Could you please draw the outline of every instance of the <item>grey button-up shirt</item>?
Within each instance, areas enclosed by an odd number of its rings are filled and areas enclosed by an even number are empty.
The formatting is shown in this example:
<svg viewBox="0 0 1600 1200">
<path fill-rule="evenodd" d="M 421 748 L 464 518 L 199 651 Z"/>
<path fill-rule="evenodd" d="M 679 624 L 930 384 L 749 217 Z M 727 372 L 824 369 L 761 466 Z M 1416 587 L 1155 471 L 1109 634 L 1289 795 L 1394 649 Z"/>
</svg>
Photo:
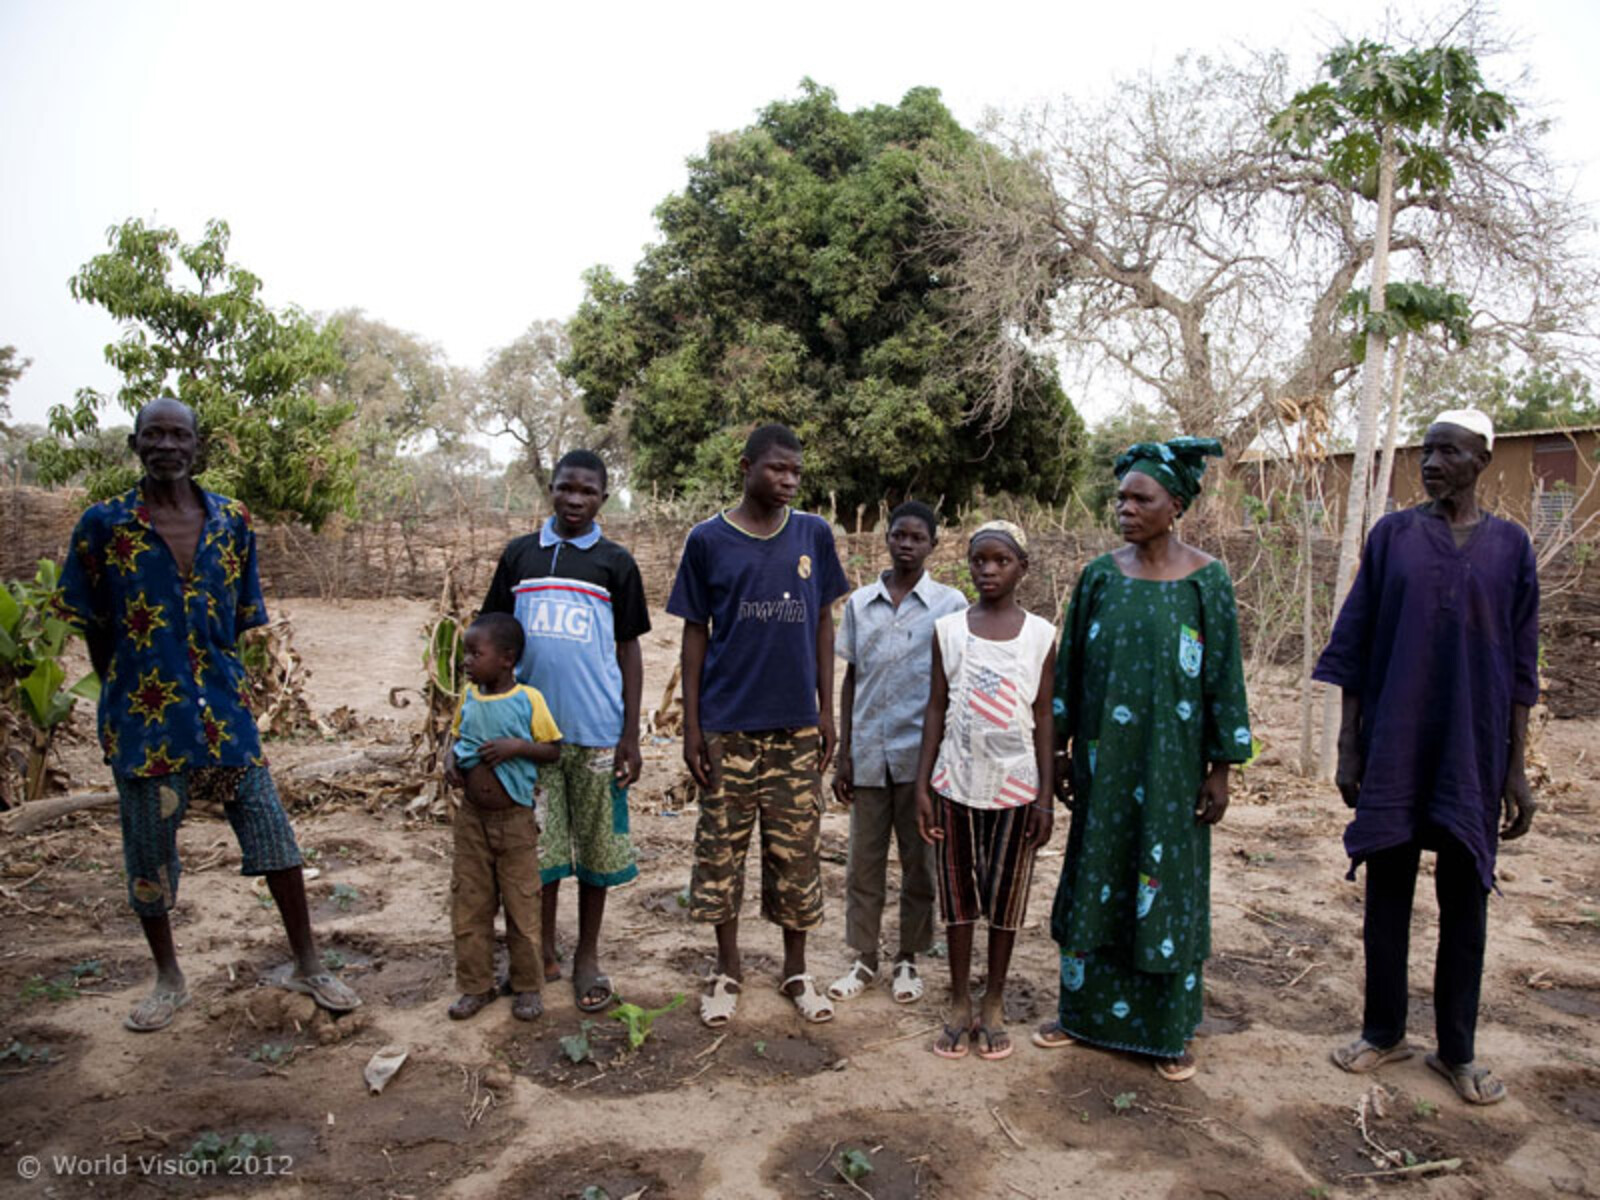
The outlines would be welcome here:
<svg viewBox="0 0 1600 1200">
<path fill-rule="evenodd" d="M 967 608 L 967 600 L 959 590 L 937 582 L 926 571 L 896 609 L 882 578 L 853 592 L 847 600 L 836 644 L 836 654 L 855 667 L 855 689 L 851 727 L 851 748 L 854 785 L 864 788 L 914 782 L 920 746 L 924 713 L 929 695 L 934 622 L 940 617 Z"/>
</svg>

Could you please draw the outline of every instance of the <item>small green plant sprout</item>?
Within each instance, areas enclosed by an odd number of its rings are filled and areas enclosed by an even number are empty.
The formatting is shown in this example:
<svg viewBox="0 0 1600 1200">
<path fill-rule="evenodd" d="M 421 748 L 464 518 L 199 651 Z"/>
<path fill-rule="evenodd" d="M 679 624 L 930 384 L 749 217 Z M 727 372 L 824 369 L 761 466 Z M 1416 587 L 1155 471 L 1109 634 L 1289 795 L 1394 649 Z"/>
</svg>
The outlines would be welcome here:
<svg viewBox="0 0 1600 1200">
<path fill-rule="evenodd" d="M 225 1139 L 216 1131 L 207 1131 L 196 1140 L 183 1157 L 191 1162 L 204 1163 L 214 1163 L 225 1169 L 250 1158 L 271 1154 L 275 1144 L 270 1135 L 241 1132 Z"/>
<path fill-rule="evenodd" d="M 688 909 L 690 902 L 690 896 L 687 884 L 681 891 L 677 893 L 675 898 L 678 907 Z"/>
<path fill-rule="evenodd" d="M 330 948 L 323 951 L 321 957 L 323 966 L 329 970 L 340 970 L 348 964 L 345 957 L 339 950 Z"/>
<path fill-rule="evenodd" d="M 92 980 L 99 979 L 104 976 L 104 965 L 102 960 L 97 957 L 80 961 L 69 967 L 69 972 L 75 981 Z"/>
<path fill-rule="evenodd" d="M 659 1009 L 647 1010 L 630 1003 L 619 1003 L 608 1015 L 624 1024 L 627 1030 L 628 1042 L 630 1051 L 637 1050 L 648 1039 L 652 1025 L 660 1017 L 682 1006 L 687 998 L 681 991 L 666 1005 Z"/>
<path fill-rule="evenodd" d="M 841 1151 L 834 1160 L 834 1168 L 840 1175 L 851 1183 L 855 1183 L 872 1173 L 874 1166 L 868 1153 L 858 1148 L 850 1147 Z"/>
<path fill-rule="evenodd" d="M 50 1047 L 30 1045 L 14 1038 L 6 1047 L 0 1049 L 0 1062 L 15 1062 L 25 1067 L 36 1064 L 46 1064 L 55 1060 L 55 1053 Z"/>
<path fill-rule="evenodd" d="M 302 855 L 307 866 L 314 866 L 318 864 L 322 857 L 322 852 L 319 848 L 313 847 L 304 847 L 302 850 Z"/>
<path fill-rule="evenodd" d="M 609 1192 L 604 1188 L 598 1185 L 587 1185 L 580 1194 L 580 1200 L 611 1200 Z"/>
<path fill-rule="evenodd" d="M 573 1063 L 578 1064 L 592 1057 L 592 1049 L 589 1034 L 596 1022 L 585 1018 L 580 1025 L 580 1033 L 564 1036 L 559 1039 L 561 1049 Z"/>
<path fill-rule="evenodd" d="M 331 893 L 331 898 L 334 904 L 342 911 L 349 911 L 360 898 L 360 890 L 350 884 L 340 883 L 334 886 Z"/>
<path fill-rule="evenodd" d="M 767 1043 L 763 1040 L 757 1040 L 754 1044 L 754 1050 L 758 1057 L 765 1057 Z"/>
<path fill-rule="evenodd" d="M 1091 1121 L 1091 1115 L 1088 1109 L 1080 1110 L 1079 1116 L 1080 1122 L 1086 1124 Z"/>
<path fill-rule="evenodd" d="M 1425 1098 L 1417 1098 L 1414 1104 L 1414 1111 L 1417 1118 L 1428 1119 L 1437 1115 L 1438 1109 L 1435 1103 Z"/>
<path fill-rule="evenodd" d="M 48 980 L 40 975 L 34 975 L 24 982 L 20 990 L 20 997 L 24 1002 L 31 1003 L 41 1000 L 58 1003 L 72 999 L 76 991 L 71 984 L 58 980 Z"/>
<path fill-rule="evenodd" d="M 1114 1110 L 1118 1112 L 1125 1112 L 1132 1108 L 1137 1098 L 1136 1092 L 1127 1091 L 1119 1093 L 1112 1099 L 1111 1104 Z"/>
<path fill-rule="evenodd" d="M 1324 1186 L 1314 1186 L 1306 1189 L 1306 1195 L 1309 1200 L 1327 1200 L 1331 1195 L 1330 1190 Z"/>
<path fill-rule="evenodd" d="M 265 1042 L 250 1051 L 248 1056 L 251 1061 L 266 1063 L 275 1066 L 282 1066 L 289 1062 L 295 1054 L 295 1048 L 292 1044 Z"/>
</svg>

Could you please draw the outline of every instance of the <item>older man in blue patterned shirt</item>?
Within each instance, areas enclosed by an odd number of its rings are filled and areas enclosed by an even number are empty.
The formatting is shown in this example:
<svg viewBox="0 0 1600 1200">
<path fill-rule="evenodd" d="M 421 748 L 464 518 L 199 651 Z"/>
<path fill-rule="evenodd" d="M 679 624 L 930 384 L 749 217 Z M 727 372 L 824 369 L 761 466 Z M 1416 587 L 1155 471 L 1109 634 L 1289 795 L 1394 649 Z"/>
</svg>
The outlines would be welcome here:
<svg viewBox="0 0 1600 1200">
<path fill-rule="evenodd" d="M 191 997 L 176 957 L 168 914 L 175 903 L 180 872 L 177 830 L 192 798 L 220 802 L 239 840 L 244 875 L 264 875 L 279 908 L 295 959 L 286 987 L 307 993 L 331 1012 L 349 1011 L 361 1002 L 351 989 L 322 967 L 310 928 L 300 854 L 261 752 L 236 641 L 241 633 L 266 621 L 249 514 L 238 501 L 204 491 L 190 478 L 199 442 L 194 412 L 177 400 L 163 397 L 139 411 L 129 443 L 145 470 L 139 485 L 125 494 L 92 506 L 78 522 L 62 572 L 58 614 L 84 634 L 93 666 L 102 680 L 97 728 L 118 790 L 129 901 L 141 923 L 158 970 L 155 988 L 125 1019 L 127 1028 L 141 1033 L 165 1028 Z"/>
</svg>

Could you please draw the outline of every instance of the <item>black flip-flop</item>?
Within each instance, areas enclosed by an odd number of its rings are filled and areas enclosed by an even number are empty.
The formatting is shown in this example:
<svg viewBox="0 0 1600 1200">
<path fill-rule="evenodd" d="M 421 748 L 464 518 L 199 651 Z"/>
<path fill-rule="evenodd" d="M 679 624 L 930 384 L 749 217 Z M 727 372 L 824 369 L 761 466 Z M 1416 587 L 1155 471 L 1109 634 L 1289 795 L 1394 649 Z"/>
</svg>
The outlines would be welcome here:
<svg viewBox="0 0 1600 1200">
<path fill-rule="evenodd" d="M 608 976 L 600 974 L 590 977 L 586 980 L 575 975 L 573 982 L 575 1002 L 579 1010 L 586 1013 L 600 1012 L 615 1000 L 615 993 Z M 603 989 L 604 995 L 597 1000 L 589 1000 L 589 994 L 597 989 Z"/>
</svg>

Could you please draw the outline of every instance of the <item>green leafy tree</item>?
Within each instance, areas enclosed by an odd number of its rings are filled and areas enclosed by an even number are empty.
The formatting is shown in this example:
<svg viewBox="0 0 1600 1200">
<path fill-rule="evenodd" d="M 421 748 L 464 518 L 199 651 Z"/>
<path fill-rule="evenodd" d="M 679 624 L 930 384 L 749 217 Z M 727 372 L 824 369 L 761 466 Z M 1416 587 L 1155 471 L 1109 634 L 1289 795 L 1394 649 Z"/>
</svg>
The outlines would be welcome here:
<svg viewBox="0 0 1600 1200">
<path fill-rule="evenodd" d="M 1088 435 L 1087 462 L 1079 493 L 1085 507 L 1092 516 L 1110 521 L 1118 483 L 1113 471 L 1116 458 L 1131 445 L 1140 442 L 1169 440 L 1181 432 L 1170 412 L 1150 406 L 1131 403 L 1095 424 Z"/>
<path fill-rule="evenodd" d="M 1594 394 L 1591 378 L 1581 370 L 1553 362 L 1527 362 L 1507 356 L 1502 348 L 1490 346 L 1478 352 L 1457 355 L 1440 365 L 1423 386 L 1409 394 L 1406 417 L 1410 436 L 1419 440 L 1441 406 L 1471 406 L 1488 413 L 1500 433 L 1600 424 L 1600 401 Z"/>
<path fill-rule="evenodd" d="M 204 441 L 204 484 L 236 497 L 265 519 L 299 519 L 318 529 L 333 513 L 348 509 L 355 496 L 356 454 L 342 433 L 354 410 L 350 402 L 333 399 L 322 381 L 340 369 L 337 326 L 322 327 L 295 308 L 276 313 L 261 300 L 261 279 L 226 258 L 230 231 L 223 221 L 210 221 L 199 241 L 185 245 L 175 230 L 149 226 L 134 218 L 108 232 L 109 251 L 88 261 L 68 283 L 75 299 L 102 307 L 124 326 L 122 338 L 106 347 L 106 359 L 124 378 L 114 402 L 130 416 L 158 396 L 173 396 L 195 409 Z M 73 405 L 52 407 L 48 419 L 54 439 L 34 444 L 32 451 L 46 483 L 85 477 L 92 495 L 100 498 L 129 486 L 138 474 L 126 454 L 114 459 L 82 437 L 95 431 L 112 398 L 81 388 Z"/>
<path fill-rule="evenodd" d="M 464 450 L 469 414 L 467 373 L 451 366 L 438 347 L 354 309 L 335 314 L 328 325 L 336 331 L 339 366 L 325 381 L 332 398 L 354 410 L 348 437 L 355 448 L 361 483 L 357 508 L 364 513 L 392 512 L 397 505 L 420 503 L 418 457 L 425 454 L 449 461 Z"/>
<path fill-rule="evenodd" d="M 690 161 L 688 185 L 655 210 L 662 241 L 646 250 L 630 283 L 600 266 L 586 274 L 587 295 L 568 328 L 572 349 L 562 368 L 580 387 L 591 418 L 606 422 L 618 410 L 627 415 L 638 480 L 674 489 L 726 492 L 747 429 L 773 419 L 793 425 L 808 449 L 804 494 L 813 503 L 832 494 L 846 507 L 913 494 L 959 503 L 981 488 L 1056 500 L 1069 493 L 1078 460 L 1083 425 L 1057 382 L 1053 364 L 1027 351 L 999 323 L 958 329 L 942 319 L 950 303 L 941 254 L 933 248 L 922 172 L 933 157 L 976 153 L 977 140 L 955 122 L 933 89 L 914 89 L 896 106 L 842 112 L 832 91 L 805 80 L 798 99 L 773 103 L 746 129 L 712 138 L 704 153 Z M 1003 423 L 975 418 L 979 387 L 971 368 L 998 343 L 1008 348 L 1010 407 Z"/>
<path fill-rule="evenodd" d="M 1512 432 L 1600 424 L 1600 405 L 1593 394 L 1590 378 L 1575 370 L 1564 370 L 1551 366 L 1536 365 L 1523 367 L 1505 381 L 1505 386 L 1485 398 L 1485 406 L 1501 432 Z"/>
<path fill-rule="evenodd" d="M 0 431 L 5 428 L 4 421 L 10 417 L 8 398 L 12 386 L 31 364 L 31 360 L 19 357 L 15 346 L 3 344 L 0 348 Z"/>
<path fill-rule="evenodd" d="M 1317 157 L 1330 176 L 1376 203 L 1366 340 L 1352 479 L 1370 479 L 1381 394 L 1387 332 L 1384 323 L 1396 193 L 1440 194 L 1448 191 L 1455 175 L 1445 144 L 1452 141 L 1484 145 L 1507 127 L 1515 112 L 1503 94 L 1486 88 L 1475 55 L 1463 48 L 1440 45 L 1401 52 L 1365 39 L 1340 45 L 1323 59 L 1328 78 L 1300 92 L 1271 120 L 1271 133 L 1282 142 Z M 1348 494 L 1334 599 L 1336 611 L 1354 579 L 1369 498 L 1366 487 L 1351 487 Z M 1337 706 L 1329 700 L 1325 705 L 1322 761 L 1324 774 L 1331 774 Z"/>
</svg>

